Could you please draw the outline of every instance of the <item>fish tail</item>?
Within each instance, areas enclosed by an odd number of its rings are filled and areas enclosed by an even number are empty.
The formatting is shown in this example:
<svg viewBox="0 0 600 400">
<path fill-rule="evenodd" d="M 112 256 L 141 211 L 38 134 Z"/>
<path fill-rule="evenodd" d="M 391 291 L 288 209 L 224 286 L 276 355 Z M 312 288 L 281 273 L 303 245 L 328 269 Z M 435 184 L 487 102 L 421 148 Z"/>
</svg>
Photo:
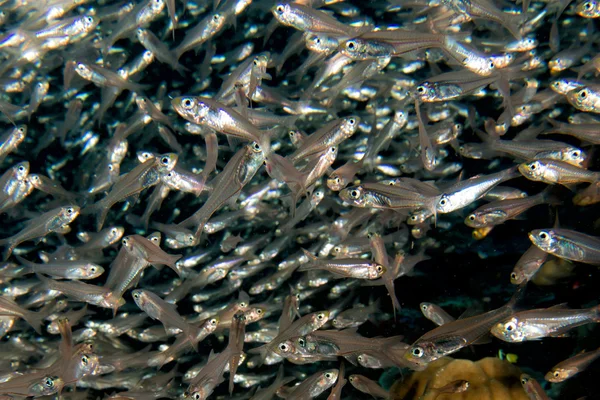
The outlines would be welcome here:
<svg viewBox="0 0 600 400">
<path fill-rule="evenodd" d="M 31 326 L 33 327 L 38 334 L 42 334 L 42 328 L 44 317 L 45 316 L 41 313 L 30 311 L 23 315 L 23 319 Z"/>
<path fill-rule="evenodd" d="M 401 306 L 395 292 L 394 280 L 385 280 L 384 283 L 389 295 L 392 302 L 394 317 L 395 319 L 397 314 L 401 309 Z"/>
<path fill-rule="evenodd" d="M 13 251 L 16 246 L 16 243 L 11 243 L 5 250 L 3 253 L 3 260 L 6 261 L 7 261 L 9 257 L 10 257 Z M 10 243 L 11 242 L 7 242 L 3 243 L 0 243 L 0 246 L 6 244 Z"/>
</svg>

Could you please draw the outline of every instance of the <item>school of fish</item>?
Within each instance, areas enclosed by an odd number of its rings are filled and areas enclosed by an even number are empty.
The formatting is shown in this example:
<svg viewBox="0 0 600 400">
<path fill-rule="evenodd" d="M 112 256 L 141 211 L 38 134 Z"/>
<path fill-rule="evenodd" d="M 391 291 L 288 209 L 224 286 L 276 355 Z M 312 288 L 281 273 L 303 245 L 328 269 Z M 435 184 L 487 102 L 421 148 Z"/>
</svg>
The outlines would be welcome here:
<svg viewBox="0 0 600 400">
<path fill-rule="evenodd" d="M 391 397 L 381 377 L 392 368 L 419 371 L 442 356 L 467 356 L 480 347 L 517 352 L 531 341 L 549 342 L 572 336 L 578 327 L 600 323 L 598 296 L 593 303 L 552 303 L 552 286 L 539 287 L 551 299 L 538 306 L 529 294 L 537 273 L 547 265 L 594 269 L 600 265 L 600 241 L 589 222 L 556 218 L 559 209 L 592 216 L 600 200 L 600 165 L 594 157 L 600 140 L 600 61 L 595 18 L 600 17 L 599 1 L 401 0 L 303 0 L 283 2 L 260 0 L 0 0 L 0 247 L 0 400 L 33 397 L 136 399 L 363 399 Z M 505 224 L 513 228 L 506 240 L 530 246 L 513 262 L 514 270 L 482 285 L 502 285 L 503 290 L 456 318 L 416 287 L 397 288 L 419 275 L 419 263 L 437 263 L 440 252 L 453 257 L 457 275 L 461 275 L 459 250 L 492 241 Z M 557 364 L 520 376 L 523 389 L 531 399 L 545 399 L 578 373 L 599 373 L 600 349 L 588 348 Z M 462 379 L 429 391 L 444 394 L 469 392 L 469 381 Z M 518 228 L 536 211 L 540 225 L 528 231 Z M 473 235 L 453 243 L 439 239 L 461 230 Z M 567 291 L 565 279 L 552 283 Z"/>
</svg>

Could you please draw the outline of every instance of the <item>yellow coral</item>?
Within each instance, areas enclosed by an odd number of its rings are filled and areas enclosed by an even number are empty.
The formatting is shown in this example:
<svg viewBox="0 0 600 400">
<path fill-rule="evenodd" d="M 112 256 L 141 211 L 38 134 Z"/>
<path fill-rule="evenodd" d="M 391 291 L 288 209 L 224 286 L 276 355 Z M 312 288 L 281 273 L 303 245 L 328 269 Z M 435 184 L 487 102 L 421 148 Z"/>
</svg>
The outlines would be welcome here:
<svg viewBox="0 0 600 400">
<path fill-rule="evenodd" d="M 496 358 L 488 357 L 475 362 L 469 360 L 457 359 L 446 357 L 433 362 L 423 371 L 415 372 L 403 381 L 395 382 L 390 391 L 390 400 L 397 400 L 522 400 L 529 400 L 521 385 L 519 379 L 521 372 L 519 368 L 508 362 Z M 440 394 L 434 389 L 441 388 L 448 384 L 458 380 L 467 380 L 470 384 L 468 390 L 462 393 Z M 427 387 L 427 393 L 423 393 Z"/>
</svg>

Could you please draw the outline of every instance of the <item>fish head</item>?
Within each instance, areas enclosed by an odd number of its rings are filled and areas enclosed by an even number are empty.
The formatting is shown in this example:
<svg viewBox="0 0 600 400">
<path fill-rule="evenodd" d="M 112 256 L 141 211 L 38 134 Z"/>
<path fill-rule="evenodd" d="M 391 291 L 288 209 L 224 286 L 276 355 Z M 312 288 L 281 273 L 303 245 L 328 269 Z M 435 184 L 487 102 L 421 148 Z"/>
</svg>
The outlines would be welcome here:
<svg viewBox="0 0 600 400">
<path fill-rule="evenodd" d="M 94 279 L 98 277 L 104 273 L 104 269 L 102 266 L 95 264 L 90 263 L 86 263 L 85 265 L 81 267 L 81 277 L 83 277 L 87 279 Z"/>
<path fill-rule="evenodd" d="M 373 263 L 371 268 L 369 270 L 369 279 L 375 279 L 379 278 L 387 272 L 387 268 L 383 265 L 375 263 Z"/>
<path fill-rule="evenodd" d="M 44 376 L 38 381 L 32 384 L 28 389 L 29 394 L 33 396 L 45 396 L 54 394 L 60 391 L 64 386 L 64 381 L 60 377 L 56 376 Z"/>
<path fill-rule="evenodd" d="M 80 207 L 75 205 L 71 205 L 63 207 L 62 208 L 59 214 L 59 218 L 63 224 L 67 224 L 75 220 L 78 216 L 80 212 Z"/>
<path fill-rule="evenodd" d="M 354 206 L 363 208 L 367 206 L 366 202 L 366 198 L 364 190 L 361 186 L 357 186 L 353 187 L 347 188 L 340 191 L 339 196 L 342 200 Z"/>
<path fill-rule="evenodd" d="M 274 347 L 273 351 L 280 356 L 285 358 L 297 352 L 293 342 L 292 340 L 287 340 L 280 343 Z"/>
<path fill-rule="evenodd" d="M 443 194 L 439 199 L 437 202 L 436 207 L 437 211 L 441 213 L 447 213 L 453 210 L 453 205 L 451 199 L 447 194 Z"/>
<path fill-rule="evenodd" d="M 254 306 L 250 308 L 244 313 L 244 315 L 246 319 L 246 324 L 247 324 L 258 321 L 265 317 L 267 313 L 267 308 L 263 306 Z"/>
<path fill-rule="evenodd" d="M 323 372 L 321 378 L 318 382 L 317 385 L 320 387 L 329 387 L 333 385 L 337 380 L 339 374 L 339 370 L 335 369 L 331 369 Z"/>
<path fill-rule="evenodd" d="M 497 323 L 490 331 L 491 334 L 499 339 L 510 343 L 521 342 L 525 339 L 523 327 L 523 324 L 519 322 L 518 318 L 512 317 L 507 320 Z"/>
<path fill-rule="evenodd" d="M 28 175 L 30 170 L 30 166 L 29 162 L 26 161 L 19 163 L 15 166 L 14 172 L 14 176 L 16 180 L 21 181 L 25 179 Z M 36 174 L 34 179 L 34 175 L 32 174 L 29 179 L 32 184 L 37 188 L 41 183 L 40 177 Z"/>
<path fill-rule="evenodd" d="M 208 25 L 208 31 L 213 32 L 214 32 L 220 29 L 224 26 L 226 20 L 226 16 L 222 13 L 218 12 L 214 12 L 212 16 L 212 17 L 209 18 Z"/>
<path fill-rule="evenodd" d="M 321 53 L 329 51 L 336 49 L 339 45 L 338 40 L 334 37 L 330 36 L 326 34 L 320 33 L 307 32 L 304 37 L 305 43 L 306 48 L 312 51 L 316 52 Z"/>
<path fill-rule="evenodd" d="M 519 172 L 524 176 L 529 179 L 536 180 L 540 180 L 544 173 L 544 167 L 543 163 L 539 160 L 534 161 L 520 164 L 518 167 Z"/>
<path fill-rule="evenodd" d="M 593 105 L 590 100 L 591 94 L 589 88 L 585 87 L 577 89 L 568 92 L 566 96 L 568 101 L 577 108 L 583 111 L 589 111 Z"/>
<path fill-rule="evenodd" d="M 99 19 L 89 15 L 86 16 L 84 16 L 82 20 L 84 33 L 85 32 L 89 32 L 95 29 L 99 22 Z"/>
<path fill-rule="evenodd" d="M 272 13 L 277 20 L 279 22 L 284 25 L 291 26 L 303 26 L 304 22 L 293 10 L 289 3 L 277 3 L 272 9 Z"/>
<path fill-rule="evenodd" d="M 396 49 L 390 44 L 373 40 L 366 40 L 358 38 L 353 38 L 342 43 L 340 52 L 347 57 L 355 61 L 366 60 L 382 57 L 389 57 Z"/>
<path fill-rule="evenodd" d="M 177 113 L 182 117 L 191 122 L 199 124 L 205 117 L 208 112 L 208 108 L 205 103 L 201 102 L 198 97 L 190 96 L 180 96 L 182 97 L 177 97 L 171 100 L 171 103 Z"/>
<path fill-rule="evenodd" d="M 575 166 L 583 167 L 586 159 L 587 155 L 583 150 L 574 147 L 568 146 L 561 153 L 561 160 Z"/>
<path fill-rule="evenodd" d="M 141 28 L 137 28 L 136 32 L 136 36 L 137 38 L 140 42 L 144 42 L 148 37 L 148 32 L 146 29 L 139 27 Z M 137 104 L 137 100 L 136 98 L 136 102 Z"/>
<path fill-rule="evenodd" d="M 144 309 L 145 299 L 145 297 L 142 289 L 136 289 L 132 291 L 132 297 L 140 309 Z"/>
<path fill-rule="evenodd" d="M 159 13 L 164 9 L 165 5 L 165 1 L 163 0 L 151 0 L 150 3 L 150 9 L 151 9 L 153 13 Z"/>
<path fill-rule="evenodd" d="M 433 343 L 425 341 L 419 341 L 409 348 L 404 355 L 404 359 L 408 361 L 413 369 L 418 370 L 422 370 L 426 368 L 427 364 L 435 360 L 435 351 Z"/>
<path fill-rule="evenodd" d="M 120 239 L 123 237 L 124 231 L 124 227 L 118 226 L 114 227 L 110 227 L 105 238 L 105 242 L 107 245 L 111 245 L 115 243 Z"/>
<path fill-rule="evenodd" d="M 425 81 L 416 87 L 412 94 L 414 98 L 419 100 L 422 102 L 430 102 L 435 101 L 438 96 L 436 94 L 435 84 L 430 82 Z"/>
<path fill-rule="evenodd" d="M 93 74 L 92 70 L 85 64 L 81 62 L 78 62 L 75 67 L 75 72 L 81 76 L 83 78 L 87 80 L 91 79 L 91 78 Z"/>
<path fill-rule="evenodd" d="M 73 368 L 74 368 L 73 375 L 78 379 L 89 375 L 93 375 L 99 366 L 99 359 L 98 355 L 91 353 L 84 353 L 79 356 Z"/>
<path fill-rule="evenodd" d="M 340 129 L 344 134 L 345 137 L 348 138 L 352 136 L 357 130 L 361 120 L 358 116 L 351 116 L 349 117 L 343 118 L 340 128 Z"/>
<path fill-rule="evenodd" d="M 569 378 L 573 375 L 578 372 L 576 368 L 567 368 L 555 367 L 545 375 L 545 380 L 554 383 L 558 383 L 563 381 Z"/>
<path fill-rule="evenodd" d="M 533 244 L 542 250 L 548 253 L 552 253 L 556 252 L 558 243 L 552 230 L 537 229 L 532 231 L 528 234 L 529 238 Z"/>
<path fill-rule="evenodd" d="M 593 0 L 589 0 L 578 4 L 575 9 L 576 13 L 580 16 L 587 18 L 595 18 L 600 16 L 600 2 Z"/>
<path fill-rule="evenodd" d="M 173 170 L 177 163 L 178 159 L 178 155 L 175 153 L 166 153 L 157 157 L 157 168 L 160 173 L 166 173 Z"/>
<path fill-rule="evenodd" d="M 329 177 L 326 182 L 329 189 L 333 191 L 339 191 L 343 189 L 348 183 L 345 179 L 334 171 Z"/>
</svg>

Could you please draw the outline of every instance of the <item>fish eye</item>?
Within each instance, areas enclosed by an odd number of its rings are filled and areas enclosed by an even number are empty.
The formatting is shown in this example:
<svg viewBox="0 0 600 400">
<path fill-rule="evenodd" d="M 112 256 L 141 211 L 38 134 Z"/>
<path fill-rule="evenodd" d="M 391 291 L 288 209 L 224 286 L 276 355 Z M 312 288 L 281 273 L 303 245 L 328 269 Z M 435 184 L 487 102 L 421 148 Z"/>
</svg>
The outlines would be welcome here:
<svg viewBox="0 0 600 400">
<path fill-rule="evenodd" d="M 261 147 L 258 143 L 254 142 L 253 141 L 252 146 L 253 150 L 258 152 L 261 151 Z"/>
<path fill-rule="evenodd" d="M 200 400 L 201 398 L 201 397 L 200 393 L 196 392 L 194 395 L 194 399 L 196 400 Z"/>
<path fill-rule="evenodd" d="M 305 345 L 305 340 L 301 338 L 298 340 L 298 344 L 302 347 L 306 346 Z"/>
<path fill-rule="evenodd" d="M 259 308 L 256 310 L 257 314 L 262 314 L 263 312 L 264 311 L 260 308 Z"/>
<path fill-rule="evenodd" d="M 218 14 L 214 14 L 216 15 L 213 15 L 213 20 L 215 21 L 219 21 L 219 19 L 220 19 Z"/>
<path fill-rule="evenodd" d="M 425 93 L 426 90 L 424 86 L 418 86 L 416 89 L 417 93 L 421 94 Z"/>
<path fill-rule="evenodd" d="M 245 302 L 240 302 L 239 305 L 242 309 L 243 308 L 247 307 L 247 303 Z"/>
<path fill-rule="evenodd" d="M 475 221 L 475 216 L 474 214 L 470 214 L 472 215 L 468 215 L 470 216 L 468 217 L 470 221 Z"/>
<path fill-rule="evenodd" d="M 559 378 L 560 377 L 560 373 L 558 370 L 554 372 L 553 375 L 555 378 Z"/>
<path fill-rule="evenodd" d="M 439 205 L 444 206 L 447 204 L 447 200 L 445 199 L 440 199 L 439 204 Z"/>
<path fill-rule="evenodd" d="M 421 348 L 417 347 L 412 350 L 412 355 L 419 358 L 423 356 L 423 350 Z"/>
<path fill-rule="evenodd" d="M 168 165 L 170 160 L 169 158 L 165 156 L 166 157 L 161 158 L 161 162 L 165 165 Z"/>
<path fill-rule="evenodd" d="M 511 332 L 516 329 L 516 324 L 514 322 L 510 322 L 506 324 L 505 325 L 505 330 L 509 332 Z"/>
<path fill-rule="evenodd" d="M 490 61 L 489 66 L 490 69 L 494 69 L 495 67 L 494 63 L 492 62 L 494 61 Z"/>
<path fill-rule="evenodd" d="M 549 236 L 546 232 L 540 232 L 538 236 L 541 240 L 547 240 Z"/>
<path fill-rule="evenodd" d="M 134 293 L 133 294 L 134 299 L 138 299 L 139 297 L 139 293 L 136 292 Z"/>
<path fill-rule="evenodd" d="M 320 313 L 317 315 L 317 319 L 320 321 L 324 319 L 325 317 L 326 316 L 322 313 Z"/>
<path fill-rule="evenodd" d="M 24 166 L 20 166 L 19 165 L 18 170 L 21 172 L 25 171 L 25 167 Z"/>
<path fill-rule="evenodd" d="M 283 343 L 282 342 L 279 346 L 279 349 L 284 352 L 287 352 L 289 350 L 289 346 L 287 344 Z"/>
<path fill-rule="evenodd" d="M 510 276 L 512 280 L 516 280 L 517 278 L 517 274 L 514 272 L 510 274 Z"/>
<path fill-rule="evenodd" d="M 93 267 L 90 267 L 90 271 L 94 273 L 98 270 L 97 269 L 95 266 L 91 266 Z"/>
<path fill-rule="evenodd" d="M 384 269 L 383 268 L 381 265 L 378 265 L 376 268 L 377 271 L 380 272 Z"/>
<path fill-rule="evenodd" d="M 194 103 L 192 99 L 188 98 L 184 98 L 181 103 L 184 108 L 186 109 L 190 109 L 193 107 Z"/>
<path fill-rule="evenodd" d="M 355 199 L 359 198 L 359 191 L 357 190 L 353 190 L 350 192 L 350 196 Z"/>
<path fill-rule="evenodd" d="M 524 377 L 522 378 L 521 379 L 521 384 L 524 385 L 528 383 L 529 379 L 525 377 Z"/>
<path fill-rule="evenodd" d="M 363 357 L 364 356 L 360 355 L 358 357 L 357 355 L 357 359 L 359 362 L 363 361 Z"/>
<path fill-rule="evenodd" d="M 85 365 L 87 365 L 89 361 L 88 357 L 85 355 L 84 354 L 81 358 L 81 362 Z"/>
<path fill-rule="evenodd" d="M 88 16 L 88 17 L 85 18 L 87 22 L 91 24 L 94 21 L 93 18 Z"/>
<path fill-rule="evenodd" d="M 74 209 L 72 208 L 68 208 L 66 211 L 69 216 L 71 214 L 74 213 Z"/>
<path fill-rule="evenodd" d="M 351 383 L 354 382 L 355 378 L 354 376 L 350 376 L 349 379 L 349 380 Z"/>
<path fill-rule="evenodd" d="M 19 129 L 18 127 L 18 132 L 23 133 L 25 132 L 25 128 L 24 127 L 20 127 Z"/>
<path fill-rule="evenodd" d="M 354 118 L 350 118 L 348 121 L 351 126 L 355 125 L 356 124 L 356 120 Z"/>
<path fill-rule="evenodd" d="M 217 319 L 214 318 L 209 321 L 211 325 L 217 325 L 218 322 Z"/>
<path fill-rule="evenodd" d="M 109 164 L 108 166 L 108 170 L 112 172 L 114 168 L 112 164 Z"/>
<path fill-rule="evenodd" d="M 590 2 L 586 2 L 583 4 L 583 8 L 588 11 L 592 9 L 592 4 Z"/>
<path fill-rule="evenodd" d="M 51 378 L 47 378 L 44 383 L 46 387 L 51 388 L 55 387 L 54 386 L 54 380 Z"/>
<path fill-rule="evenodd" d="M 356 46 L 356 43 L 353 41 L 350 41 L 346 42 L 346 48 L 349 50 L 355 50 Z"/>
<path fill-rule="evenodd" d="M 576 150 L 575 152 L 574 150 L 571 154 L 573 158 L 578 158 L 580 156 L 580 152 Z"/>
<path fill-rule="evenodd" d="M 284 12 L 284 7 L 281 5 L 280 5 L 276 7 L 276 11 L 280 14 L 283 14 Z"/>
<path fill-rule="evenodd" d="M 171 178 L 172 176 L 173 178 L 173 173 L 171 172 L 170 171 L 167 175 L 167 177 Z"/>
<path fill-rule="evenodd" d="M 537 168 L 537 164 L 535 163 L 531 163 L 529 166 L 530 169 L 532 170 L 536 170 Z"/>
<path fill-rule="evenodd" d="M 325 376 L 328 380 L 329 379 L 332 377 L 332 374 L 330 373 L 326 373 Z"/>
<path fill-rule="evenodd" d="M 587 96 L 587 90 L 585 89 L 583 90 L 582 90 L 578 93 L 578 97 L 581 99 L 585 99 Z"/>
</svg>

